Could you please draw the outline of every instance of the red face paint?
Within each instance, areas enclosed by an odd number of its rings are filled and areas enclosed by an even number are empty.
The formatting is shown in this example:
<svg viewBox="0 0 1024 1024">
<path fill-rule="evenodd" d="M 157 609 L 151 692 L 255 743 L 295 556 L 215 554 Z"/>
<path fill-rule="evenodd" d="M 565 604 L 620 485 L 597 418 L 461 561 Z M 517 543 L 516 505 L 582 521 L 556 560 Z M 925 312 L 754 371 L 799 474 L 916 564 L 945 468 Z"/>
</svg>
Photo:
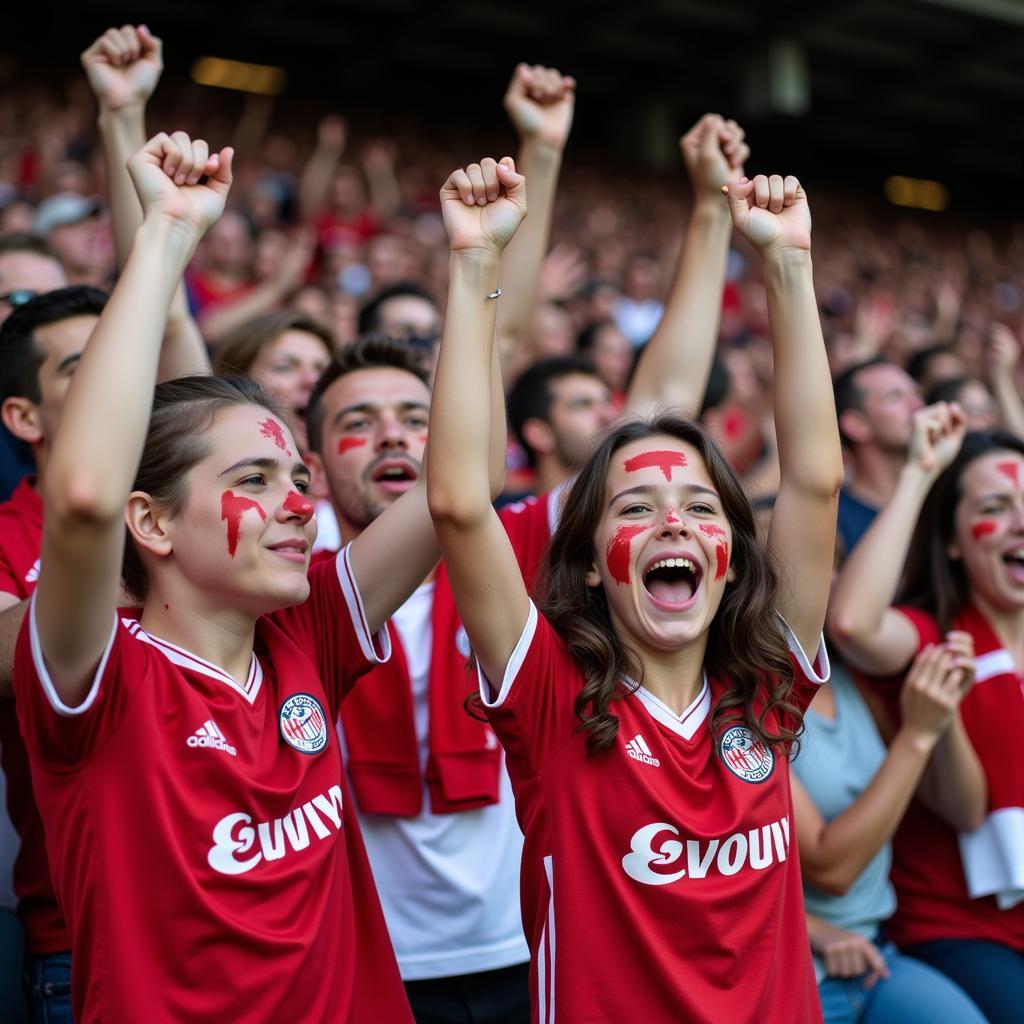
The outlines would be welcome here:
<svg viewBox="0 0 1024 1024">
<path fill-rule="evenodd" d="M 425 433 L 418 435 L 418 441 L 422 444 L 426 445 L 429 436 Z"/>
<path fill-rule="evenodd" d="M 293 514 L 306 518 L 311 518 L 314 514 L 314 508 L 308 497 L 297 491 L 290 491 L 283 502 L 283 506 L 285 510 Z"/>
<path fill-rule="evenodd" d="M 671 481 L 672 470 L 677 467 L 686 467 L 687 459 L 684 453 L 673 451 L 649 451 L 641 454 L 625 461 L 624 468 L 626 472 L 635 472 L 642 469 L 654 467 L 660 469 L 667 481 Z"/>
<path fill-rule="evenodd" d="M 681 523 L 680 519 L 674 510 L 670 510 L 666 518 L 665 522 L 670 525 L 677 525 Z"/>
<path fill-rule="evenodd" d="M 997 529 L 997 525 L 994 521 L 982 520 L 973 524 L 971 528 L 971 532 L 974 539 L 979 539 L 982 537 L 995 533 Z"/>
<path fill-rule="evenodd" d="M 266 515 L 263 509 L 256 501 L 234 494 L 228 490 L 222 496 L 221 502 L 222 506 L 221 518 L 227 522 L 227 542 L 229 554 L 234 557 L 238 544 L 241 517 L 246 511 L 253 509 L 257 511 L 261 519 L 266 520 Z"/>
<path fill-rule="evenodd" d="M 647 525 L 631 524 L 619 528 L 609 544 L 606 553 L 606 563 L 610 574 L 617 584 L 630 584 L 630 547 L 633 537 L 649 529 Z"/>
<path fill-rule="evenodd" d="M 277 447 L 286 453 L 290 458 L 292 454 L 288 448 L 285 436 L 281 425 L 270 417 L 259 423 L 260 432 L 262 436 L 272 439 Z"/>
<path fill-rule="evenodd" d="M 1019 464 L 1015 461 L 1000 462 L 996 466 L 997 470 L 1009 478 L 1015 487 L 1019 487 Z"/>
<path fill-rule="evenodd" d="M 725 530 L 715 524 L 700 524 L 699 529 L 705 535 L 716 539 L 716 581 L 723 579 L 727 573 L 729 557 L 728 547 Z"/>
<path fill-rule="evenodd" d="M 348 451 L 355 448 L 361 447 L 366 445 L 367 439 L 363 437 L 344 437 L 339 440 L 337 449 L 339 454 L 344 454 Z"/>
</svg>

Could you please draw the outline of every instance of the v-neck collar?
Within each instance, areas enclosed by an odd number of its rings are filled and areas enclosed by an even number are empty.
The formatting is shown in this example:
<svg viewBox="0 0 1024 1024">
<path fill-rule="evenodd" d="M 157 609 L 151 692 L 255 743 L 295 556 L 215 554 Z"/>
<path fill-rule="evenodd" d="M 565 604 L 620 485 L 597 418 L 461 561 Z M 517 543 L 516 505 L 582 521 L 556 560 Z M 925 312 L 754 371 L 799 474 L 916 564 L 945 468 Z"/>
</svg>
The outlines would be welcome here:
<svg viewBox="0 0 1024 1024">
<path fill-rule="evenodd" d="M 658 697 L 641 685 L 637 686 L 634 681 L 629 681 L 631 686 L 636 686 L 633 695 L 637 697 L 648 713 L 658 722 L 687 741 L 691 740 L 708 716 L 711 708 L 711 691 L 705 672 L 701 690 L 695 699 L 679 716 Z"/>
<path fill-rule="evenodd" d="M 241 683 L 220 667 L 171 642 L 147 633 L 136 619 L 126 619 L 122 621 L 134 638 L 157 648 L 171 662 L 181 667 L 200 673 L 225 684 L 239 693 L 252 705 L 263 683 L 263 671 L 260 663 L 254 652 L 251 656 L 249 671 L 245 683 Z"/>
</svg>

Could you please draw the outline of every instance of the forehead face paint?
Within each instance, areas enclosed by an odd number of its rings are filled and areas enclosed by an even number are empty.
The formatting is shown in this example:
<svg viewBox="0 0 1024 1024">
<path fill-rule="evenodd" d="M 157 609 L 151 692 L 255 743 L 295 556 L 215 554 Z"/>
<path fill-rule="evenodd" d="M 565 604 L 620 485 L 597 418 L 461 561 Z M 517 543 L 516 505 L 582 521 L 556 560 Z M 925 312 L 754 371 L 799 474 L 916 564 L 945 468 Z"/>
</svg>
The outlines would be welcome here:
<svg viewBox="0 0 1024 1024">
<path fill-rule="evenodd" d="M 222 507 L 221 518 L 227 522 L 227 542 L 229 554 L 234 558 L 239 537 L 241 516 L 247 511 L 253 509 L 257 511 L 261 519 L 266 520 L 266 514 L 262 507 L 256 502 L 248 498 L 236 495 L 230 491 L 226 491 L 222 496 L 221 501 Z"/>
<path fill-rule="evenodd" d="M 976 540 L 988 535 L 995 533 L 997 529 L 997 524 L 989 520 L 982 520 L 973 524 L 971 528 L 972 537 Z"/>
<path fill-rule="evenodd" d="M 606 565 L 611 576 L 617 584 L 630 584 L 630 547 L 633 537 L 649 529 L 649 526 L 640 524 L 630 524 L 619 527 L 609 544 L 606 551 Z"/>
<path fill-rule="evenodd" d="M 283 502 L 283 506 L 286 511 L 304 517 L 309 518 L 314 515 L 314 507 L 310 500 L 303 494 L 297 491 L 290 491 Z"/>
<path fill-rule="evenodd" d="M 363 437 L 344 437 L 339 440 L 337 448 L 338 454 L 344 454 L 350 450 L 361 447 L 366 445 L 367 439 Z"/>
<path fill-rule="evenodd" d="M 660 469 L 667 481 L 671 481 L 672 472 L 675 467 L 684 467 L 688 464 L 685 453 L 674 451 L 649 451 L 624 461 L 624 471 L 631 473 L 642 469 L 654 467 Z"/>
<path fill-rule="evenodd" d="M 729 553 L 725 530 L 717 524 L 704 524 L 699 525 L 700 531 L 707 536 L 716 539 L 716 581 L 723 579 L 728 571 Z"/>
<path fill-rule="evenodd" d="M 291 457 L 292 453 L 288 448 L 285 436 L 282 428 L 279 423 L 271 418 L 267 418 L 259 423 L 260 432 L 262 436 L 272 439 L 277 447 Z"/>
<path fill-rule="evenodd" d="M 997 463 L 996 467 L 998 471 L 1010 479 L 1015 487 L 1019 487 L 1020 482 L 1019 477 L 1019 463 L 1016 461 L 1006 461 Z"/>
</svg>

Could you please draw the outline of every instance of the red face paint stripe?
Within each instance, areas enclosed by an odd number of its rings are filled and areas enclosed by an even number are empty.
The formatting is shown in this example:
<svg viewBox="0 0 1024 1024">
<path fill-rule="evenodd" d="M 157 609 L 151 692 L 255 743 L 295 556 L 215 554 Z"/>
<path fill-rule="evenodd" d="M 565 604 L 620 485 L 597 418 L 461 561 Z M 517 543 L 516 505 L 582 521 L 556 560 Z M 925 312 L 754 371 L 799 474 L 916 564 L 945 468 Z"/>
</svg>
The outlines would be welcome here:
<svg viewBox="0 0 1024 1024">
<path fill-rule="evenodd" d="M 292 456 L 291 452 L 288 448 L 285 436 L 281 425 L 270 417 L 259 423 L 260 432 L 262 436 L 272 439 L 277 447 L 281 450 L 285 452 L 288 457 Z"/>
<path fill-rule="evenodd" d="M 1018 487 L 1020 482 L 1019 473 L 1019 464 L 1015 461 L 1005 461 L 997 464 L 996 469 L 1011 480 L 1015 487 Z"/>
<path fill-rule="evenodd" d="M 367 442 L 367 438 L 357 437 L 346 437 L 339 440 L 337 448 L 339 454 L 343 454 L 352 449 L 365 446 Z"/>
<path fill-rule="evenodd" d="M 610 574 L 617 584 L 630 584 L 630 547 L 633 537 L 649 529 L 647 525 L 633 524 L 620 527 L 609 544 L 606 553 L 606 563 Z"/>
<path fill-rule="evenodd" d="M 996 532 L 997 528 L 997 524 L 993 521 L 983 520 L 973 524 L 971 528 L 971 532 L 974 539 L 979 539 L 984 536 L 990 535 Z"/>
<path fill-rule="evenodd" d="M 728 545 L 725 539 L 726 533 L 724 529 L 714 524 L 700 524 L 699 530 L 707 536 L 718 539 L 716 545 L 716 581 L 723 579 L 727 573 L 729 558 Z"/>
<path fill-rule="evenodd" d="M 625 461 L 624 466 L 625 471 L 631 473 L 646 468 L 659 468 L 667 481 L 671 481 L 672 470 L 677 467 L 684 467 L 688 464 L 685 453 L 674 451 L 649 451 L 641 454 Z"/>
<path fill-rule="evenodd" d="M 261 519 L 266 520 L 266 515 L 262 507 L 256 501 L 237 495 L 230 491 L 226 491 L 222 496 L 221 502 L 222 506 L 221 518 L 227 522 L 227 542 L 229 554 L 234 558 L 239 537 L 241 516 L 247 511 L 253 509 L 257 511 Z"/>
<path fill-rule="evenodd" d="M 300 516 L 308 518 L 312 517 L 314 513 L 314 506 L 306 496 L 297 491 L 290 491 L 283 502 L 283 507 L 287 511 Z"/>
</svg>

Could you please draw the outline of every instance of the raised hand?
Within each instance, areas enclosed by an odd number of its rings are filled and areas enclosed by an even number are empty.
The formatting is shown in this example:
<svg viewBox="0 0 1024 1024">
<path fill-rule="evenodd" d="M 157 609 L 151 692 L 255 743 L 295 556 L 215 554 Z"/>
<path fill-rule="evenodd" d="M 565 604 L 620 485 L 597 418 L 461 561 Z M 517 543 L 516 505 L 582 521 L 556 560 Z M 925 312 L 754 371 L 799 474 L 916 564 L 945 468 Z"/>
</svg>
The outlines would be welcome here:
<svg viewBox="0 0 1024 1024">
<path fill-rule="evenodd" d="M 536 140 L 561 149 L 565 146 L 572 125 L 576 82 L 572 77 L 562 75 L 555 69 L 521 63 L 515 69 L 503 101 L 505 108 L 522 141 Z"/>
<path fill-rule="evenodd" d="M 967 634 L 957 634 L 955 639 L 942 645 L 930 645 L 919 653 L 910 668 L 900 694 L 902 717 L 902 728 L 929 744 L 934 744 L 948 728 L 973 679 L 973 646 L 968 635 L 966 647 L 962 638 Z"/>
<path fill-rule="evenodd" d="M 182 131 L 171 134 L 159 133 L 129 160 L 129 170 L 143 208 L 145 220 L 160 217 L 191 227 L 201 236 L 221 215 L 231 185 L 233 151 L 229 146 L 212 155 L 205 141 L 192 139 Z"/>
<path fill-rule="evenodd" d="M 722 190 L 727 196 L 735 230 L 749 241 L 764 256 L 788 250 L 809 252 L 811 244 L 811 218 L 806 194 L 795 176 L 757 175 L 754 179 L 742 178 L 737 182 L 723 185 Z"/>
<path fill-rule="evenodd" d="M 1001 323 L 992 323 L 987 355 L 991 373 L 993 377 L 1003 374 L 1012 375 L 1019 361 L 1021 350 L 1021 345 L 1011 328 Z"/>
<path fill-rule="evenodd" d="M 921 409 L 914 414 L 913 427 L 907 462 L 918 465 L 925 472 L 937 475 L 949 465 L 960 451 L 967 428 L 965 414 L 957 403 L 939 402 Z"/>
<path fill-rule="evenodd" d="M 526 214 L 525 178 L 517 172 L 512 157 L 504 157 L 499 163 L 489 158 L 452 173 L 442 188 L 440 194 L 442 213 L 452 252 L 476 250 L 500 254 L 513 236 Z"/>
<path fill-rule="evenodd" d="M 717 197 L 723 185 L 742 178 L 744 162 L 749 158 L 750 149 L 744 142 L 745 131 L 733 120 L 727 121 L 717 114 L 706 114 L 678 141 L 686 168 L 698 198 Z"/>
<path fill-rule="evenodd" d="M 346 120 L 338 114 L 329 114 L 320 119 L 318 126 L 318 148 L 340 152 L 344 150 L 347 141 L 348 129 Z"/>
<path fill-rule="evenodd" d="M 133 105 L 143 106 L 154 91 L 163 70 L 162 41 L 153 35 L 146 26 L 123 25 L 120 29 L 110 28 L 81 54 L 81 62 L 91 88 L 101 108 L 110 111 L 117 111 Z"/>
</svg>

